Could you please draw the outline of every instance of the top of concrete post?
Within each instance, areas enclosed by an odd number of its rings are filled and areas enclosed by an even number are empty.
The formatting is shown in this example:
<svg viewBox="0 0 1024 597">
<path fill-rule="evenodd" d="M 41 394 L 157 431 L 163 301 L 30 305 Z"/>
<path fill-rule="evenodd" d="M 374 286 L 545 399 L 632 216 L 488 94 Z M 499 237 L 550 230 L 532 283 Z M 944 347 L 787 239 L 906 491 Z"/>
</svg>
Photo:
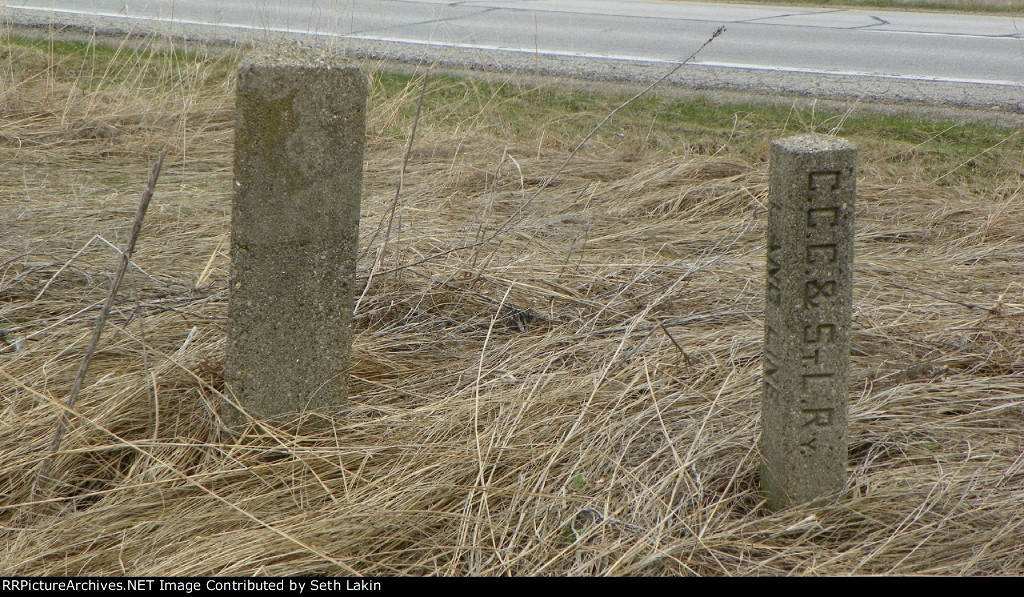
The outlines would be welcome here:
<svg viewBox="0 0 1024 597">
<path fill-rule="evenodd" d="M 293 241 L 308 242 L 324 237 L 333 237 L 339 222 L 358 221 L 358 202 L 335 201 L 336 196 L 358 197 L 361 191 L 361 176 L 350 176 L 345 173 L 362 171 L 367 85 L 361 69 L 336 52 L 290 44 L 259 50 L 246 57 L 240 65 L 236 118 L 236 185 L 255 184 L 265 188 L 263 193 L 243 193 L 242 209 L 234 209 L 233 242 L 238 246 L 252 248 Z"/>
<path fill-rule="evenodd" d="M 281 44 L 270 44 L 258 47 L 244 56 L 241 62 L 242 70 L 251 65 L 264 66 L 286 66 L 290 68 L 355 68 L 352 62 L 342 54 L 322 46 L 308 46 L 297 43 L 283 43 Z"/>
<path fill-rule="evenodd" d="M 790 152 L 810 153 L 844 151 L 856 151 L 855 146 L 846 140 L 831 136 L 819 134 L 809 134 L 807 135 L 795 136 L 776 141 L 772 143 L 780 148 Z"/>
</svg>

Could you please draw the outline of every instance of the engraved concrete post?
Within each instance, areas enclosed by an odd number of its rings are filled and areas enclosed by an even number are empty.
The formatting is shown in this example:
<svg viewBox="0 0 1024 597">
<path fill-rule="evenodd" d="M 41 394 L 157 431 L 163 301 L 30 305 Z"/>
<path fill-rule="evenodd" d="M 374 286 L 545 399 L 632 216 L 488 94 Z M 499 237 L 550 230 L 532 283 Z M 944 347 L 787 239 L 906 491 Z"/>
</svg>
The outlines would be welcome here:
<svg viewBox="0 0 1024 597">
<path fill-rule="evenodd" d="M 847 418 L 851 328 L 856 148 L 848 142 L 833 137 L 812 135 L 786 138 L 771 145 L 770 204 L 767 237 L 767 273 L 761 451 L 764 459 L 762 486 L 771 510 L 838 492 L 844 486 L 847 461 Z"/>
<path fill-rule="evenodd" d="M 229 389 L 245 409 L 262 418 L 335 404 L 346 398 L 351 343 L 355 261 L 357 254 L 365 129 L 366 83 L 360 69 L 331 54 L 294 49 L 262 52 L 243 61 L 238 74 L 235 155 L 235 193 L 232 216 L 232 264 L 230 286 L 227 361 L 224 373 Z M 241 417 L 232 408 L 227 418 L 236 423 Z"/>
</svg>

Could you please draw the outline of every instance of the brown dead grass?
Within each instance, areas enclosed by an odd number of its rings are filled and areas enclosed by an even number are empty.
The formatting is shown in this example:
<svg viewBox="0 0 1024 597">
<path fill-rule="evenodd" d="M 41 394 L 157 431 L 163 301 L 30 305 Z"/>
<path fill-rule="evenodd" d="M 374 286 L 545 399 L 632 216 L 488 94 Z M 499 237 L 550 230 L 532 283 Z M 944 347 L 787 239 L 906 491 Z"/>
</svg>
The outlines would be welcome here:
<svg viewBox="0 0 1024 597">
<path fill-rule="evenodd" d="M 83 73 L 63 71 L 48 52 L 8 44 L 3 48 L 0 135 L 0 326 L 6 331 L 0 353 L 0 480 L 1 570 L 10 575 L 790 575 L 883 574 L 1012 575 L 1024 574 L 1024 195 L 1018 168 L 984 191 L 920 181 L 913 162 L 896 166 L 880 151 L 864 155 L 859 191 L 849 481 L 843 496 L 773 514 L 760 510 L 756 445 L 760 391 L 766 162 L 727 150 L 666 149 L 645 129 L 597 138 L 543 193 L 535 193 L 577 142 L 550 133 L 559 123 L 524 120 L 509 134 L 489 126 L 486 100 L 477 119 L 449 122 L 440 110 L 424 113 L 392 229 L 386 230 L 418 83 L 387 97 L 377 85 L 371 104 L 351 401 L 338 409 L 225 434 L 221 424 L 231 163 L 232 83 L 216 60 L 194 56 L 174 65 L 140 60 L 128 70 L 146 79 L 174 76 L 176 85 L 86 85 Z M 131 222 L 149 163 L 161 148 L 170 153 L 133 262 L 51 473 L 59 482 L 47 500 L 32 500 L 34 471 L 44 456 Z"/>
</svg>

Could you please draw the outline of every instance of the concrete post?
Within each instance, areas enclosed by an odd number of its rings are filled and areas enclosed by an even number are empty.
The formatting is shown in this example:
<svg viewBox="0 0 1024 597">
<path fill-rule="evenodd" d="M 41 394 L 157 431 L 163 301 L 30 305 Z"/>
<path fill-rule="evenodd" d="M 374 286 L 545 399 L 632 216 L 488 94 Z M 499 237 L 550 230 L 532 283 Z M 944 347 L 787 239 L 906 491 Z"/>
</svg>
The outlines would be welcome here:
<svg viewBox="0 0 1024 597">
<path fill-rule="evenodd" d="M 845 140 L 819 135 L 786 138 L 771 145 L 770 205 L 767 235 L 767 269 L 761 450 L 764 459 L 762 486 L 770 510 L 836 493 L 845 486 L 847 458 L 848 394 L 852 305 L 856 148 Z"/>
<path fill-rule="evenodd" d="M 346 398 L 349 370 L 365 132 L 366 82 L 360 69 L 333 55 L 307 50 L 267 51 L 244 60 L 238 73 L 235 152 L 235 193 L 232 216 L 232 266 L 230 284 L 227 364 L 224 374 L 230 391 L 245 409 L 261 418 L 337 404 Z M 240 412 L 226 413 L 229 421 L 239 422 Z"/>
</svg>

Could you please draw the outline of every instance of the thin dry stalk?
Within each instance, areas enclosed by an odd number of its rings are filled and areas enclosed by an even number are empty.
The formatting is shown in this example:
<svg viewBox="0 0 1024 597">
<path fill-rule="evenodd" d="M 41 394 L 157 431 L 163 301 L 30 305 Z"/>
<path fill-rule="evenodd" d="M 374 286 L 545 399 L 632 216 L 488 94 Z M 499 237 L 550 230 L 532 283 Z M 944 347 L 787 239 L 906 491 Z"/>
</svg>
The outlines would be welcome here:
<svg viewBox="0 0 1024 597">
<path fill-rule="evenodd" d="M 648 94 L 661 83 L 668 79 L 689 63 L 719 36 L 726 31 L 726 26 L 719 26 L 703 44 L 684 60 L 675 65 L 672 69 L 651 83 L 642 90 L 613 109 L 578 143 L 561 164 L 540 186 L 529 199 L 522 204 L 503 224 L 498 226 L 496 231 L 484 242 L 488 242 L 506 232 L 508 228 L 534 200 L 558 178 L 581 150 L 616 114 L 642 97 Z"/>
<path fill-rule="evenodd" d="M 411 128 L 408 141 L 396 184 L 394 200 L 387 214 L 387 224 L 383 227 L 386 231 L 379 251 L 386 249 L 393 230 L 394 219 L 399 209 L 400 201 L 403 185 L 416 136 L 422 110 L 423 100 L 425 96 L 429 77 L 426 73 L 422 78 L 420 93 L 417 101 L 415 114 Z M 372 246 L 382 227 L 378 227 L 367 243 L 367 247 Z"/>
<path fill-rule="evenodd" d="M 68 422 L 68 413 L 74 413 L 75 403 L 97 347 L 104 327 L 131 259 L 144 217 L 154 193 L 156 184 L 167 152 L 162 150 L 150 170 L 146 188 L 142 194 L 125 249 L 121 253 L 121 262 L 110 288 L 106 300 L 97 317 L 95 326 L 79 368 L 58 420 L 48 455 L 40 464 L 33 493 L 36 499 L 44 499 L 52 480 L 49 476 L 53 458 L 59 452 Z"/>
</svg>

